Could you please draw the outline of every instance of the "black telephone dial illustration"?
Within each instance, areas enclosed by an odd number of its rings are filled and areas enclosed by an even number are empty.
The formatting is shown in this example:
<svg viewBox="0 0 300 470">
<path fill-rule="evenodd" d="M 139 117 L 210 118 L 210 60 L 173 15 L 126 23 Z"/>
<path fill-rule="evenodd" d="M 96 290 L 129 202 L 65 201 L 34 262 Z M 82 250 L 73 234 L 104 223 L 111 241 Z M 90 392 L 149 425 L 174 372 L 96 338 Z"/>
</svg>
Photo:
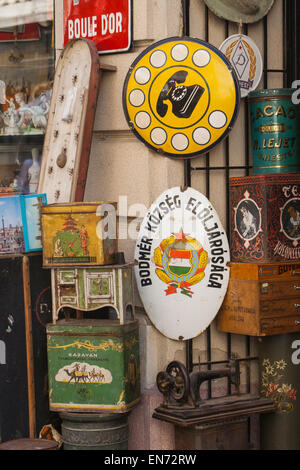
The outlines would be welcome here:
<svg viewBox="0 0 300 470">
<path fill-rule="evenodd" d="M 181 70 L 171 76 L 163 87 L 158 99 L 156 107 L 158 113 L 162 118 L 167 114 L 168 106 L 164 101 L 169 100 L 172 105 L 172 111 L 174 115 L 180 118 L 186 118 L 190 117 L 199 100 L 204 92 L 204 88 L 197 84 L 189 86 L 181 85 L 177 85 L 185 82 L 188 72 Z"/>
</svg>

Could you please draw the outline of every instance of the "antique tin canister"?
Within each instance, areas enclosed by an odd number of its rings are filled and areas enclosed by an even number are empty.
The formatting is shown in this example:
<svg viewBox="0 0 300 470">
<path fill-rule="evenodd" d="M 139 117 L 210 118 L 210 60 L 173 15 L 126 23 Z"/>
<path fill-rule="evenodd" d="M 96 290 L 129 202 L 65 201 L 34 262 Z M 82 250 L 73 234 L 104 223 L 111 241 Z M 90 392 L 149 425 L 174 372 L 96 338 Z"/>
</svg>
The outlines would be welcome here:
<svg viewBox="0 0 300 470">
<path fill-rule="evenodd" d="M 52 204 L 42 207 L 42 214 L 43 266 L 46 268 L 62 266 L 98 265 L 115 264 L 117 254 L 116 225 L 116 203 L 94 202 L 89 203 Z"/>
<path fill-rule="evenodd" d="M 253 162 L 253 174 L 279 173 L 300 172 L 300 146 L 299 127 L 300 123 L 299 112 L 299 105 L 292 102 L 292 95 L 295 90 L 282 88 L 284 89 L 267 89 L 250 92 L 248 96 L 249 103 L 251 130 L 251 143 Z"/>
<path fill-rule="evenodd" d="M 61 419 L 61 428 L 63 443 L 63 450 L 128 450 L 128 445 L 129 430 L 128 421 L 128 413 L 93 413 L 61 412 L 59 415 Z"/>
<path fill-rule="evenodd" d="M 267 414 L 261 416 L 261 450 L 300 450 L 300 429 L 299 425 L 300 415 L 299 399 L 300 377 L 300 333 L 286 334 L 260 338 L 258 342 L 258 351 L 260 370 L 260 386 L 261 394 L 266 397 L 273 400 L 276 406 L 276 412 Z"/>
<path fill-rule="evenodd" d="M 230 201 L 231 209 L 230 221 L 231 235 L 230 240 L 231 260 L 242 262 L 298 261 L 300 257 L 300 173 L 289 173 L 291 174 L 256 175 L 230 179 Z"/>
<path fill-rule="evenodd" d="M 140 399 L 139 337 L 137 320 L 129 321 L 122 326 L 118 320 L 79 320 L 60 320 L 55 324 L 47 324 L 47 339 L 50 411 L 96 412 L 114 412 L 123 413 L 138 403 Z"/>
</svg>

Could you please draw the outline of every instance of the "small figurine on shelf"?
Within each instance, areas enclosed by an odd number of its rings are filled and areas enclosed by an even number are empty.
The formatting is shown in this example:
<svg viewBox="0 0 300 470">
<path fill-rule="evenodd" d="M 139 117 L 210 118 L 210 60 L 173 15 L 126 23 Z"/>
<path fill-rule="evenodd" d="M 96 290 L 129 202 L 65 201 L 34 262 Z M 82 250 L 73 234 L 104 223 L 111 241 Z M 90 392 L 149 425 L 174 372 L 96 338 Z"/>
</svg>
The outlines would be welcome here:
<svg viewBox="0 0 300 470">
<path fill-rule="evenodd" d="M 16 193 L 17 193 L 19 189 L 18 186 L 18 180 L 16 176 L 15 176 L 9 187 L 10 188 Z"/>
<path fill-rule="evenodd" d="M 32 165 L 29 167 L 28 172 L 29 189 L 29 193 L 36 193 L 39 179 L 40 168 L 39 157 L 39 149 L 37 148 L 33 148 L 32 151 Z"/>
<path fill-rule="evenodd" d="M 25 94 L 23 92 L 19 92 L 15 94 L 15 100 L 18 106 L 17 112 L 17 116 L 18 120 L 17 121 L 17 125 L 20 130 L 26 130 L 30 126 L 31 120 L 31 115 L 26 108 Z"/>
<path fill-rule="evenodd" d="M 6 134 L 14 135 L 18 133 L 17 120 L 16 106 L 13 98 L 8 99 L 10 100 L 6 99 L 6 101 L 9 105 L 5 112 L 0 112 L 0 116 L 1 116 L 5 124 L 6 128 Z"/>
<path fill-rule="evenodd" d="M 6 103 L 6 85 L 4 81 L 2 80 L 0 80 L 0 104 L 3 105 Z"/>
<path fill-rule="evenodd" d="M 40 153 L 38 148 L 33 148 L 31 153 L 32 155 L 32 159 L 26 159 L 23 164 L 19 173 L 17 185 L 19 189 L 21 194 L 29 194 L 36 193 L 38 184 L 40 168 Z"/>
<path fill-rule="evenodd" d="M 35 129 L 41 129 L 41 130 L 45 129 L 47 125 L 48 115 L 50 107 L 51 90 L 46 90 L 48 91 L 42 93 L 35 99 L 19 109 L 19 111 L 26 112 L 30 116 L 31 122 L 31 126 Z"/>
</svg>

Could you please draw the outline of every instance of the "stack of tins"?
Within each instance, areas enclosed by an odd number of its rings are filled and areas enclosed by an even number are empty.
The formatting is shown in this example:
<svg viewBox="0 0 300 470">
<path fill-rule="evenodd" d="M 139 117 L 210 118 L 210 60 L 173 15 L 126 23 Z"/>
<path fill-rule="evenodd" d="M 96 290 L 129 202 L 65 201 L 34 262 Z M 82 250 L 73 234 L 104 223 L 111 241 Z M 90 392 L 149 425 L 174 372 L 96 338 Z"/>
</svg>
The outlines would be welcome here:
<svg viewBox="0 0 300 470">
<path fill-rule="evenodd" d="M 50 410 L 58 412 L 62 422 L 62 436 L 65 450 L 109 450 L 128 449 L 128 425 L 127 420 L 130 410 L 140 401 L 139 343 L 138 322 L 134 317 L 133 284 L 132 264 L 127 264 L 117 251 L 115 231 L 116 211 L 116 203 L 89 203 L 50 204 L 42 208 L 43 268 L 51 268 L 53 313 L 52 323 L 47 325 L 47 340 Z M 65 318 L 59 319 L 61 313 L 65 313 Z"/>
<path fill-rule="evenodd" d="M 299 142 L 299 106 L 293 102 L 293 89 L 272 89 L 253 92 L 249 93 L 253 171 L 251 176 L 230 179 L 231 215 L 231 269 L 228 290 L 218 316 L 218 328 L 223 331 L 258 337 L 258 354 L 260 366 L 260 390 L 263 395 L 273 399 L 277 410 L 274 414 L 261 416 L 261 444 L 263 449 L 300 449 L 300 444 L 299 409 L 296 405 L 297 396 L 296 392 L 300 385 L 299 363 L 300 359 L 300 165 Z"/>
</svg>

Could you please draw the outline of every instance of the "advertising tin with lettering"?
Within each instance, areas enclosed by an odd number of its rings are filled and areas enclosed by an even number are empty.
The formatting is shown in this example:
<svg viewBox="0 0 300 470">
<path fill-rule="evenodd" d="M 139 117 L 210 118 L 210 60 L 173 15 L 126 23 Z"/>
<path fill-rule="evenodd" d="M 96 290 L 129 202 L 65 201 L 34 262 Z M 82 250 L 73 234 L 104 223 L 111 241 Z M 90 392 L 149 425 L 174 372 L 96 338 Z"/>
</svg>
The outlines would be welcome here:
<svg viewBox="0 0 300 470">
<path fill-rule="evenodd" d="M 139 333 L 137 320 L 131 320 L 122 325 L 118 320 L 100 319 L 87 320 L 82 318 L 75 320 L 61 320 L 55 324 L 47 324 L 47 340 L 49 383 L 49 398 L 50 410 L 55 411 L 124 413 L 137 404 L 140 399 Z"/>
<path fill-rule="evenodd" d="M 298 261 L 300 257 L 300 173 L 255 175 L 230 179 L 231 230 L 231 260 L 239 262 L 249 262 Z"/>
<path fill-rule="evenodd" d="M 299 152 L 300 148 L 299 126 L 300 122 L 299 117 L 299 105 L 293 102 L 293 89 L 281 88 L 283 89 L 266 89 L 250 92 L 248 96 L 249 102 L 250 121 L 251 131 L 251 144 L 253 163 L 253 174 L 285 173 L 296 172 L 300 172 L 300 156 Z"/>
</svg>

